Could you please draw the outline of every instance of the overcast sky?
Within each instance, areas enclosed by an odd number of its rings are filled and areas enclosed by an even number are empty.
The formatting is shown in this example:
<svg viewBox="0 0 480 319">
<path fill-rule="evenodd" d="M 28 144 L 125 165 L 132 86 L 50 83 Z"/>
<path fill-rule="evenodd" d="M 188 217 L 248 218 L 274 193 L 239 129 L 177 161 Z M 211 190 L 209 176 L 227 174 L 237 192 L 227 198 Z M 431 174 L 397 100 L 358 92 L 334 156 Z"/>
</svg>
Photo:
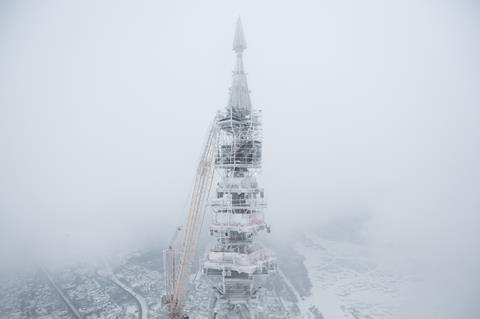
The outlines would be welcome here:
<svg viewBox="0 0 480 319">
<path fill-rule="evenodd" d="M 277 237 L 288 228 L 315 228 L 340 216 L 363 214 L 369 218 L 363 234 L 371 244 L 392 247 L 432 265 L 454 262 L 456 269 L 478 283 L 480 204 L 480 5 L 475 1 L 274 1 L 0 1 L 0 256 L 57 252 L 81 256 L 96 254 L 119 247 L 138 247 L 172 235 L 172 226 L 182 222 L 206 130 L 216 111 L 226 106 L 235 55 L 231 50 L 235 21 L 241 14 L 248 46 L 244 60 L 254 106 L 264 111 L 264 171 L 261 178 L 269 201 L 268 218 Z"/>
</svg>

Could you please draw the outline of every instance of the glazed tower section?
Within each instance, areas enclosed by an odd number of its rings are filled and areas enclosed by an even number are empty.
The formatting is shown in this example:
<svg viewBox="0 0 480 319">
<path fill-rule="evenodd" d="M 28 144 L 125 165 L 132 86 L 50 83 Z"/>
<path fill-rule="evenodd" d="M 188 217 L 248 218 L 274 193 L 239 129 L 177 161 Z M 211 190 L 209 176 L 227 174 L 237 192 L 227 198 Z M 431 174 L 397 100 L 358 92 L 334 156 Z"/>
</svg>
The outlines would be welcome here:
<svg viewBox="0 0 480 319">
<path fill-rule="evenodd" d="M 243 64 L 243 52 L 246 48 L 246 44 L 240 19 L 238 19 L 233 46 L 236 56 L 236 65 L 234 70 L 228 105 L 224 111 L 219 112 L 217 119 L 220 134 L 215 161 L 215 169 L 219 178 L 214 198 L 210 203 L 213 218 L 210 224 L 210 234 L 215 237 L 215 244 L 208 253 L 204 266 L 204 272 L 212 285 L 214 293 L 211 306 L 211 318 L 264 318 L 261 303 L 263 282 L 274 267 L 272 259 L 255 239 L 258 232 L 270 230 L 264 219 L 265 204 L 263 188 L 258 186 L 257 177 L 262 165 L 262 145 L 261 112 L 252 108 L 248 86 Z"/>
</svg>

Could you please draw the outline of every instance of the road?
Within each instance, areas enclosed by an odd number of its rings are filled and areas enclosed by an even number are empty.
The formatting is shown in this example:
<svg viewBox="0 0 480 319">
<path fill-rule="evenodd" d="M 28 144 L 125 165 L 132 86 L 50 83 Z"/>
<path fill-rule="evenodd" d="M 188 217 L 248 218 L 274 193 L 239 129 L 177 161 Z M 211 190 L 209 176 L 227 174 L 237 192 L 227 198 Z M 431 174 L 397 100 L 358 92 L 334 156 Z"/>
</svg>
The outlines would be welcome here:
<svg viewBox="0 0 480 319">
<path fill-rule="evenodd" d="M 279 267 L 277 271 L 287 285 L 294 294 L 298 300 L 297 306 L 298 306 L 301 312 L 303 318 L 312 318 L 312 315 L 309 309 L 309 308 L 313 306 L 305 300 L 298 292 L 289 279 Z"/>
<path fill-rule="evenodd" d="M 83 318 L 76 308 L 72 303 L 68 297 L 69 296 L 66 296 L 62 290 L 51 277 L 47 270 L 43 269 L 42 270 L 43 272 L 50 283 L 61 297 L 71 312 L 77 319 L 81 319 Z"/>
<path fill-rule="evenodd" d="M 105 261 L 105 265 L 110 279 L 113 282 L 119 287 L 125 291 L 129 294 L 136 300 L 139 310 L 139 318 L 142 319 L 148 319 L 148 306 L 144 298 L 133 290 L 132 288 L 126 285 L 118 279 L 111 268 L 109 264 Z"/>
</svg>

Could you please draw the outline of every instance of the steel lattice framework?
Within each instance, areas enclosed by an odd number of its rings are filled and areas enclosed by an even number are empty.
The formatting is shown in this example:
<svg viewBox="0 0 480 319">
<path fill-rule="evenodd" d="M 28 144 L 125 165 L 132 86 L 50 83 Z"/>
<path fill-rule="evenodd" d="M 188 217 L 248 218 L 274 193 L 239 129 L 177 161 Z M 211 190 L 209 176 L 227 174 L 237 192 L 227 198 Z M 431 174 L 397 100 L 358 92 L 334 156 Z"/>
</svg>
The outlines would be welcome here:
<svg viewBox="0 0 480 319">
<path fill-rule="evenodd" d="M 216 149 L 215 162 L 215 170 L 219 176 L 215 197 L 210 203 L 213 217 L 210 226 L 210 234 L 215 237 L 215 243 L 208 253 L 203 266 L 204 273 L 213 287 L 211 310 L 211 318 L 264 318 L 261 302 L 263 292 L 262 287 L 267 275 L 275 269 L 272 258 L 255 239 L 258 232 L 271 230 L 264 220 L 265 201 L 263 189 L 257 184 L 257 174 L 261 171 L 262 159 L 262 145 L 261 112 L 252 109 L 248 86 L 243 64 L 243 52 L 246 48 L 246 44 L 240 19 L 238 19 L 233 45 L 233 49 L 236 53 L 236 65 L 233 76 L 227 108 L 218 114 L 216 123 L 219 131 L 219 137 Z"/>
<path fill-rule="evenodd" d="M 196 176 L 186 223 L 184 230 L 184 235 L 180 255 L 180 262 L 178 266 L 176 260 L 176 252 L 172 246 L 174 238 L 169 247 L 164 253 L 166 289 L 165 299 L 164 301 L 168 306 L 169 317 L 173 319 L 188 318 L 184 313 L 184 309 L 187 296 L 190 276 L 192 272 L 193 262 L 197 248 L 205 214 L 205 208 L 212 183 L 214 175 L 214 168 L 216 149 L 218 144 L 219 132 L 218 121 L 216 117 L 210 128 L 204 148 L 197 169 Z"/>
</svg>

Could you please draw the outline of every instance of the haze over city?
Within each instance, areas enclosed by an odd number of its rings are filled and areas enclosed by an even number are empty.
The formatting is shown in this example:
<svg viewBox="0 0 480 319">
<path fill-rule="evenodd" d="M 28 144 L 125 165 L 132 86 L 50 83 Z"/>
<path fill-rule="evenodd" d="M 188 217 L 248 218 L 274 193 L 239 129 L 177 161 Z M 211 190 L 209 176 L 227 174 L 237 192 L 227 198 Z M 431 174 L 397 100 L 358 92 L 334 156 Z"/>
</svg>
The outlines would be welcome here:
<svg viewBox="0 0 480 319">
<path fill-rule="evenodd" d="M 267 220 L 272 226 L 271 240 L 279 242 L 302 233 L 317 233 L 333 229 L 334 237 L 368 245 L 372 254 L 420 277 L 425 284 L 409 305 L 425 318 L 473 318 L 478 315 L 480 192 L 480 7 L 476 1 L 265 1 L 184 1 L 174 2 L 81 1 L 0 2 L 0 267 L 4 272 L 25 264 L 57 265 L 67 261 L 90 261 L 109 254 L 166 244 L 176 226 L 184 223 L 196 169 L 208 127 L 217 111 L 226 106 L 234 61 L 232 38 L 236 19 L 241 15 L 247 40 L 244 60 L 253 106 L 263 110 L 263 171 L 260 177 L 268 202 Z"/>
</svg>

